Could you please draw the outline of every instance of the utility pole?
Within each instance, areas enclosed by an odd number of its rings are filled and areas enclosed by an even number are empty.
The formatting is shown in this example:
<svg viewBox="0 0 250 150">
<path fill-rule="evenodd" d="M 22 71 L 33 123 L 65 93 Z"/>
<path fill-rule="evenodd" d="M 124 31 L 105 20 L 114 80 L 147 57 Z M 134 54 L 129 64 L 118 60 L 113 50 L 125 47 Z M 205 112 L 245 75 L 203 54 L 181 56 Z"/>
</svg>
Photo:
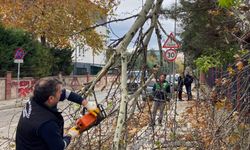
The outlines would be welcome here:
<svg viewBox="0 0 250 150">
<path fill-rule="evenodd" d="M 75 54 L 75 60 L 74 69 L 73 76 L 77 74 L 77 65 L 76 67 L 77 63 L 77 52 L 79 47 L 77 46 L 76 45 Z"/>
<path fill-rule="evenodd" d="M 173 61 L 173 98 L 175 103 L 173 104 L 175 104 L 174 107 L 174 119 L 173 128 L 174 140 L 175 142 L 176 135 L 177 123 L 176 119 L 177 111 L 177 91 L 175 95 L 175 83 L 174 85 L 175 81 L 175 61 Z M 177 10 L 177 0 L 175 0 L 175 9 L 174 14 L 175 12 L 174 17 L 175 15 L 174 20 L 174 35 L 176 38 L 176 25 L 177 13 L 176 8 Z M 175 55 L 178 55 L 178 51 L 177 54 Z"/>
</svg>

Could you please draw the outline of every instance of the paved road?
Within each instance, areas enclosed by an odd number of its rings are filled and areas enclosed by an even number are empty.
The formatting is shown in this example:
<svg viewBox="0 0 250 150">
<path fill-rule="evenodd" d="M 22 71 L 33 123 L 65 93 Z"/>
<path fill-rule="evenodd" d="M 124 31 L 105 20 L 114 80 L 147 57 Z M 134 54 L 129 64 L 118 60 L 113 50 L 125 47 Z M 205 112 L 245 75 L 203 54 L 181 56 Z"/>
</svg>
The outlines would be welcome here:
<svg viewBox="0 0 250 150">
<path fill-rule="evenodd" d="M 9 127 L 11 127 L 16 126 L 16 125 L 21 113 L 21 109 L 23 108 L 11 108 L 13 109 L 8 109 L 0 111 L 1 116 L 0 119 L 1 117 L 0 126 L 0 133 L 1 137 L 8 137 L 8 133 Z M 12 133 L 11 131 L 10 134 Z"/>
<path fill-rule="evenodd" d="M 14 140 L 15 138 L 15 131 L 17 124 L 18 121 L 21 113 L 21 109 L 23 108 L 10 108 L 12 109 L 1 110 L 0 113 L 1 115 L 0 120 L 0 149 L 4 149 L 9 143 L 7 143 L 11 140 L 9 139 Z M 7 146 L 10 147 L 12 146 Z"/>
<path fill-rule="evenodd" d="M 13 100 L 11 101 L 3 101 L 2 100 L 1 105 L 4 105 L 3 109 L 0 109 L 0 149 L 6 149 L 5 147 L 9 147 L 7 149 L 8 149 L 15 146 L 10 146 L 8 145 L 10 140 L 14 140 L 15 138 L 15 132 L 17 125 L 17 123 L 21 114 L 22 108 L 20 104 L 19 107 L 16 107 L 15 105 L 15 101 Z M 59 103 L 59 108 L 61 108 L 61 110 L 64 110 L 63 113 L 64 118 L 66 121 L 65 126 L 69 125 L 72 120 L 72 115 L 71 118 L 68 114 L 68 112 L 70 108 L 67 107 L 69 103 L 69 101 L 65 100 L 65 102 L 63 102 Z M 96 97 L 99 102 L 103 100 L 106 96 L 106 91 L 102 91 L 104 92 L 98 92 L 96 93 Z M 94 102 L 94 96 L 91 96 L 88 98 L 90 102 Z M 67 108 L 67 110 L 65 110 L 63 109 Z M 72 106 L 71 108 L 74 107 L 76 106 Z"/>
</svg>

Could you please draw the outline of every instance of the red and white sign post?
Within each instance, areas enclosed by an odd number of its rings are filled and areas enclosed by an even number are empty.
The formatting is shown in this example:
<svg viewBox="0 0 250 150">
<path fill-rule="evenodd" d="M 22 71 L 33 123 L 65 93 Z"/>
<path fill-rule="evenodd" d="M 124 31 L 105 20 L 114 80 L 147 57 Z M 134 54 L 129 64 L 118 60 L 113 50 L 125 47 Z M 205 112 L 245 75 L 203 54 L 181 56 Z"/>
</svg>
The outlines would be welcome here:
<svg viewBox="0 0 250 150">
<path fill-rule="evenodd" d="M 168 49 L 165 51 L 163 57 L 164 55 L 164 59 L 170 62 L 174 62 L 177 56 L 177 51 L 174 49 L 180 48 L 180 46 L 177 42 L 174 35 L 172 34 L 174 33 L 170 33 L 168 36 L 167 40 L 164 42 L 163 47 L 164 48 Z"/>
<path fill-rule="evenodd" d="M 170 33 L 168 36 L 167 40 L 164 42 L 163 47 L 167 49 L 164 53 L 163 57 L 165 58 L 163 59 L 169 61 L 167 62 L 172 62 L 173 70 L 172 69 L 173 77 L 173 89 L 172 89 L 174 92 L 175 84 L 174 86 L 175 78 L 175 64 L 174 62 L 177 57 L 177 53 L 176 49 L 180 48 L 180 46 L 177 42 L 173 33 Z M 170 81 L 172 80 L 170 74 Z"/>
</svg>

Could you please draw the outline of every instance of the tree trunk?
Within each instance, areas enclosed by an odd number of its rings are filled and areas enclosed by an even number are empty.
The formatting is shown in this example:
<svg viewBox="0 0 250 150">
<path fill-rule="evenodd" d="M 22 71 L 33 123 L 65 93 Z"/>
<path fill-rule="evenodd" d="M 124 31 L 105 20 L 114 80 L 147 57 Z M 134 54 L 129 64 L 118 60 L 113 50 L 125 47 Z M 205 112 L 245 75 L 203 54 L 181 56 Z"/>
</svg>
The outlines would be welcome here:
<svg viewBox="0 0 250 150">
<path fill-rule="evenodd" d="M 163 52 L 161 42 L 161 38 L 162 40 L 159 29 L 157 23 L 155 29 L 155 30 L 157 37 L 158 46 L 160 51 L 160 66 L 163 67 L 163 58 L 162 60 L 163 56 Z"/>
<path fill-rule="evenodd" d="M 40 40 L 41 40 L 41 44 L 44 46 L 46 46 L 46 39 L 45 35 L 41 35 Z"/>
<path fill-rule="evenodd" d="M 118 46 L 117 51 L 121 53 L 122 72 L 121 73 L 121 87 L 122 95 L 121 99 L 120 108 L 118 116 L 117 125 L 114 137 L 113 144 L 113 149 L 118 150 L 121 136 L 121 134 L 125 120 L 125 110 L 127 103 L 128 100 L 127 95 L 127 58 L 126 51 L 127 47 L 134 36 L 138 30 L 145 22 L 147 18 L 147 15 L 150 10 L 152 7 L 154 0 L 147 0 L 135 22 L 129 31 L 125 36 L 123 40 Z"/>
</svg>

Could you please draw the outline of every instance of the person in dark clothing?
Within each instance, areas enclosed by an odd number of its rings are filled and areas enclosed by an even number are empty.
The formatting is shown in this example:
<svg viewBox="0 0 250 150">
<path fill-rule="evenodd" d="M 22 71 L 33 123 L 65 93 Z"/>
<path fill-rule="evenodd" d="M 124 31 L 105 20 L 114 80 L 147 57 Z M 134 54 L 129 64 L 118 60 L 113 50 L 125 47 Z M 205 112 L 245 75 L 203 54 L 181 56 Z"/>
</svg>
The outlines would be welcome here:
<svg viewBox="0 0 250 150">
<path fill-rule="evenodd" d="M 158 108 L 160 111 L 160 115 L 158 121 L 160 125 L 162 122 L 164 110 L 165 106 L 167 101 L 170 101 L 168 94 L 170 93 L 170 84 L 164 79 L 166 79 L 166 75 L 165 74 L 161 74 L 159 78 L 159 81 L 156 82 L 153 87 L 153 91 L 154 99 L 153 97 L 154 102 L 153 103 L 153 107 L 152 116 L 150 124 L 151 126 L 155 125 L 155 119 Z"/>
<path fill-rule="evenodd" d="M 178 76 L 178 85 L 177 89 L 178 93 L 178 97 L 179 101 L 182 101 L 182 95 L 184 82 L 183 78 L 183 74 L 180 74 L 179 78 Z"/>
<path fill-rule="evenodd" d="M 36 83 L 34 88 L 33 95 L 27 103 L 23 110 L 18 123 L 16 134 L 16 150 L 62 150 L 66 148 L 70 142 L 72 138 L 74 138 L 80 134 L 77 130 L 70 129 L 65 136 L 63 132 L 64 128 L 64 122 L 63 118 L 61 114 L 57 109 L 57 103 L 66 99 L 71 101 L 82 105 L 86 107 L 90 113 L 95 113 L 95 107 L 90 108 L 88 101 L 86 99 L 75 93 L 65 89 L 62 89 L 62 82 L 54 78 L 42 78 Z"/>
<path fill-rule="evenodd" d="M 191 75 L 187 74 L 186 75 L 184 79 L 184 83 L 188 97 L 188 100 L 191 100 L 192 98 L 191 87 L 192 81 L 193 83 L 193 77 Z"/>
</svg>

